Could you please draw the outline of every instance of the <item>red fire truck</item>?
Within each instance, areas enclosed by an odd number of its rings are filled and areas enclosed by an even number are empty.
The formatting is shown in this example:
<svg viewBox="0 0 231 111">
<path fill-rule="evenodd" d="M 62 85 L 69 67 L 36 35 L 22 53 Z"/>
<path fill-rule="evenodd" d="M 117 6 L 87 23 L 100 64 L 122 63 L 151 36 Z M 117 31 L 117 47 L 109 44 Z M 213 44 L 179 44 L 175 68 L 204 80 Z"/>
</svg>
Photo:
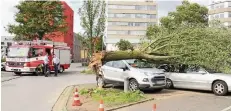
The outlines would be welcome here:
<svg viewBox="0 0 231 111">
<path fill-rule="evenodd" d="M 46 54 L 47 53 L 48 54 L 49 62 L 49 71 L 54 71 L 54 67 L 52 62 L 53 54 L 55 54 L 60 60 L 60 64 L 59 71 L 61 74 L 64 70 L 69 68 L 71 63 L 71 58 L 70 47 L 68 47 L 66 43 L 57 42 L 47 41 L 23 41 L 21 42 L 17 42 L 8 48 L 8 51 L 6 61 L 6 71 L 14 72 L 16 75 L 20 75 L 23 73 L 35 73 L 33 74 L 39 75 L 44 74 L 43 69 L 43 61 Z"/>
</svg>

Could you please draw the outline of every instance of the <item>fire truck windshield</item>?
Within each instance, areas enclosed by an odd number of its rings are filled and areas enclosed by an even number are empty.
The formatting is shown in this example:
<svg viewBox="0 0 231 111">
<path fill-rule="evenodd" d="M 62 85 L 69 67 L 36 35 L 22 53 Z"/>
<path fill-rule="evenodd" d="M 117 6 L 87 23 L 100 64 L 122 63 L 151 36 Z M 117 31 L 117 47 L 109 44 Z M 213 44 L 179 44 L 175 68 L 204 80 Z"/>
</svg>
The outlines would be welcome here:
<svg viewBox="0 0 231 111">
<path fill-rule="evenodd" d="M 29 48 L 30 47 L 10 47 L 8 50 L 8 55 L 6 56 L 11 57 L 27 57 L 28 56 Z"/>
</svg>

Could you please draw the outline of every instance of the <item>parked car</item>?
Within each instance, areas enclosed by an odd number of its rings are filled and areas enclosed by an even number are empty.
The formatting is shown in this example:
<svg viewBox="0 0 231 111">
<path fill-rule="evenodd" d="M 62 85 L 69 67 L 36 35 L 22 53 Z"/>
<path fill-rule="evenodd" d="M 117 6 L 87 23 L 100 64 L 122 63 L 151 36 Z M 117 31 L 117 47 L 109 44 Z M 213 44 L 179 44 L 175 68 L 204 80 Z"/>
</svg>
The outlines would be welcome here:
<svg viewBox="0 0 231 111">
<path fill-rule="evenodd" d="M 164 89 L 166 81 L 164 72 L 161 70 L 154 67 L 153 64 L 145 60 L 131 59 L 127 60 L 111 61 L 105 63 L 101 68 L 103 77 L 102 78 L 103 80 L 98 79 L 99 81 L 103 81 L 103 85 L 109 84 L 110 83 L 114 84 L 123 85 L 125 76 L 126 77 L 128 77 L 129 83 L 129 89 L 133 91 L 135 90 L 144 89 L 152 89 L 156 91 L 160 91 L 163 89 Z"/>
<path fill-rule="evenodd" d="M 209 69 L 205 69 L 201 67 L 197 66 L 181 65 L 177 68 L 172 65 L 161 65 L 163 66 L 159 66 L 159 68 L 164 68 L 166 72 L 166 88 L 180 88 L 189 89 L 202 90 L 213 91 L 215 95 L 222 96 L 226 95 L 229 92 L 231 92 L 231 76 L 230 74 L 226 74 L 215 71 Z"/>
<path fill-rule="evenodd" d="M 5 63 L 7 62 L 2 62 L 1 65 L 1 71 L 5 71 Z"/>
</svg>

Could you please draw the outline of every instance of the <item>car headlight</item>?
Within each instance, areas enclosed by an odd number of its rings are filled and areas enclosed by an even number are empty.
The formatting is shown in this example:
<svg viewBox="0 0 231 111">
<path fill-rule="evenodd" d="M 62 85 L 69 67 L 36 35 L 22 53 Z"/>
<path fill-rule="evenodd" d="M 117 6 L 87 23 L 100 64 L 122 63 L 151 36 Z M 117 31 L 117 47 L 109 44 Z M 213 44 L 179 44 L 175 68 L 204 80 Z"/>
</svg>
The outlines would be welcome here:
<svg viewBox="0 0 231 111">
<path fill-rule="evenodd" d="M 144 78 L 143 81 L 144 82 L 149 82 L 148 78 Z"/>
</svg>

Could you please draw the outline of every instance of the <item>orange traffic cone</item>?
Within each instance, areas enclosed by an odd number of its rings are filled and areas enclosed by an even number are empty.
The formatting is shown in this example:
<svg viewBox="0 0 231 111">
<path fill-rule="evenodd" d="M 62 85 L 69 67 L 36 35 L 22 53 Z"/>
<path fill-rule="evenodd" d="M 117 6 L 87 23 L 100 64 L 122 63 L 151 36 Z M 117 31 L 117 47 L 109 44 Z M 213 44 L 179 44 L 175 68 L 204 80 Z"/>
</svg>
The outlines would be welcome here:
<svg viewBox="0 0 231 111">
<path fill-rule="evenodd" d="M 81 106 L 82 104 L 80 101 L 78 91 L 77 87 L 74 95 L 74 101 L 72 105 L 73 106 Z"/>
<path fill-rule="evenodd" d="M 97 111 L 104 111 L 104 109 L 103 100 L 100 100 L 99 110 Z"/>
<path fill-rule="evenodd" d="M 153 104 L 153 111 L 156 111 L 156 104 Z"/>
</svg>

